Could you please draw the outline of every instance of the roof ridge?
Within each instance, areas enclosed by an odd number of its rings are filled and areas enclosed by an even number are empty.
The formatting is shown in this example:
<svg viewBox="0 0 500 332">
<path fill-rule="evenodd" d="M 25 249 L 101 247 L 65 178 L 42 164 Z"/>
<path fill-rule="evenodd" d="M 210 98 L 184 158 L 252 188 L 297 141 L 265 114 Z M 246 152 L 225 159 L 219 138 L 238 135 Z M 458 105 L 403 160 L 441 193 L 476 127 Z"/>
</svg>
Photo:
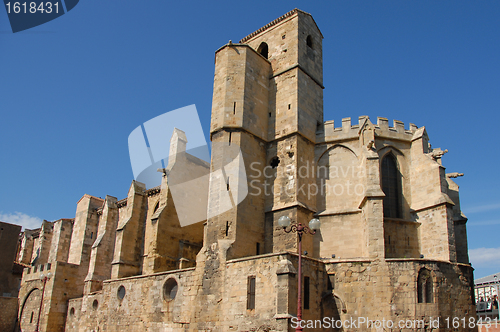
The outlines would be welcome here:
<svg viewBox="0 0 500 332">
<path fill-rule="evenodd" d="M 250 34 L 240 40 L 240 43 L 243 43 L 258 34 L 279 23 L 285 19 L 300 11 L 300 12 L 308 15 L 312 17 L 309 13 L 303 11 L 297 8 L 295 8 L 264 26 Z"/>
<path fill-rule="evenodd" d="M 496 276 L 500 276 L 500 272 L 499 272 L 486 276 L 476 279 L 474 281 L 475 284 L 482 283 L 490 283 L 495 281 L 494 278 Z M 500 278 L 496 279 L 500 282 Z"/>
</svg>

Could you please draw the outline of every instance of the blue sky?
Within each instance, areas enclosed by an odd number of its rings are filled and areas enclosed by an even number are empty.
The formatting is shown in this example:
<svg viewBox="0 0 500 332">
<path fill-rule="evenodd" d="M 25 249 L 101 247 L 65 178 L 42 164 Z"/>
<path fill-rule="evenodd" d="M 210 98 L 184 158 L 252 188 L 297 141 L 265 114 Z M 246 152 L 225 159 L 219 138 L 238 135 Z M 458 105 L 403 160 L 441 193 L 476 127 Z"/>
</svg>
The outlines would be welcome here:
<svg viewBox="0 0 500 332">
<path fill-rule="evenodd" d="M 32 29 L 12 34 L 4 8 L 0 10 L 0 168 L 2 183 L 0 190 L 0 220 L 21 223 L 32 228 L 42 219 L 52 220 L 74 217 L 77 202 L 84 193 L 102 197 L 109 195 L 124 199 L 133 178 L 128 152 L 127 139 L 132 130 L 146 121 L 168 111 L 195 103 L 208 141 L 214 67 L 214 51 L 230 40 L 237 41 L 295 7 L 312 14 L 323 34 L 324 74 L 324 119 L 339 122 L 345 117 L 370 116 L 373 122 L 380 116 L 403 121 L 407 129 L 410 123 L 426 127 L 433 146 L 450 150 L 442 159 L 449 172 L 464 172 L 465 176 L 455 180 L 460 185 L 462 210 L 468 218 L 469 246 L 476 278 L 500 271 L 500 210 L 498 166 L 500 159 L 495 125 L 500 119 L 500 1 L 328 1 L 322 2 L 278 1 L 252 2 L 232 1 L 208 2 L 152 0 L 106 1 L 82 0 L 73 10 L 53 21 Z"/>
</svg>

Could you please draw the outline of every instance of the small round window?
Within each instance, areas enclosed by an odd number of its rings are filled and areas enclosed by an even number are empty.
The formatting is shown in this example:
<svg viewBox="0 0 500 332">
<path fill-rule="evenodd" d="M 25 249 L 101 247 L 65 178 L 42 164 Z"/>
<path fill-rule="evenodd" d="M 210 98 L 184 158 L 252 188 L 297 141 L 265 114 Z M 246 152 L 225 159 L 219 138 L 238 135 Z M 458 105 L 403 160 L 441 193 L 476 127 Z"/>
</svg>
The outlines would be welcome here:
<svg viewBox="0 0 500 332">
<path fill-rule="evenodd" d="M 126 291 L 125 287 L 123 285 L 119 287 L 117 291 L 117 295 L 118 299 L 122 300 L 125 297 Z"/>
<path fill-rule="evenodd" d="M 96 310 L 98 309 L 99 303 L 98 305 L 98 300 L 94 300 L 92 306 L 93 309 Z"/>
<path fill-rule="evenodd" d="M 174 300 L 177 294 L 178 288 L 178 286 L 177 281 L 173 278 L 169 278 L 165 283 L 163 288 L 164 294 L 164 299 L 168 301 Z"/>
</svg>

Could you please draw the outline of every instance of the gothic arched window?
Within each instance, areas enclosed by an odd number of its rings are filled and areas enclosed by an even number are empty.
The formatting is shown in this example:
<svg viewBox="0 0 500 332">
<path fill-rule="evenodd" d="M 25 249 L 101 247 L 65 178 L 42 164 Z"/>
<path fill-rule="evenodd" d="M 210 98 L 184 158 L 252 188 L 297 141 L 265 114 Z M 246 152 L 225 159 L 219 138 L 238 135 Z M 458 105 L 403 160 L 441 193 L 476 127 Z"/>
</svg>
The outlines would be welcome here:
<svg viewBox="0 0 500 332">
<path fill-rule="evenodd" d="M 417 295 L 418 303 L 433 303 L 433 288 L 431 275 L 429 270 L 425 269 L 421 269 L 418 276 L 417 283 Z"/>
<path fill-rule="evenodd" d="M 259 47 L 258 46 L 257 52 L 267 59 L 268 59 L 268 47 L 267 43 L 263 42 L 262 42 Z"/>
<path fill-rule="evenodd" d="M 391 152 L 382 159 L 381 170 L 381 175 L 382 189 L 385 195 L 383 205 L 383 209 L 384 217 L 391 218 L 402 218 L 401 207 L 402 196 L 401 183 L 401 175 L 397 166 L 397 162 L 395 157 Z"/>
</svg>

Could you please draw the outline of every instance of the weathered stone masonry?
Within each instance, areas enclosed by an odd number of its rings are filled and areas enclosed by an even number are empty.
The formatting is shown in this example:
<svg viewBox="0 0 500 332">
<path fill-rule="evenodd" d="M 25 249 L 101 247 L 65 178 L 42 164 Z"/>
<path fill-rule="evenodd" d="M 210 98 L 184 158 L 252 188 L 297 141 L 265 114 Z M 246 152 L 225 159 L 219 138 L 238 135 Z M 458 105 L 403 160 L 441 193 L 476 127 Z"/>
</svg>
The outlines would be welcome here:
<svg viewBox="0 0 500 332">
<path fill-rule="evenodd" d="M 291 331 L 297 309 L 297 234 L 283 232 L 276 222 L 283 215 L 306 225 L 313 216 L 321 220 L 321 231 L 303 237 L 303 247 L 307 254 L 303 260 L 303 319 L 320 320 L 324 317 L 346 320 L 364 317 L 374 320 L 409 321 L 422 320 L 425 324 L 417 328 L 390 328 L 385 330 L 403 331 L 430 330 L 429 317 L 471 317 L 476 315 L 472 295 L 473 277 L 467 254 L 466 218 L 460 211 L 458 185 L 451 179 L 460 174 L 446 172 L 441 160 L 446 151 L 431 148 L 425 128 L 394 121 L 391 128 L 387 119 L 379 117 L 374 124 L 367 116 L 360 116 L 356 124 L 346 117 L 339 126 L 323 119 L 322 35 L 311 15 L 295 9 L 236 43 L 230 42 L 216 51 L 211 130 L 212 158 L 210 165 L 187 154 L 184 149 L 188 140 L 180 127 L 172 134 L 170 163 L 163 172 L 162 186 L 149 189 L 134 180 L 126 198 L 121 200 L 108 196 L 103 200 L 86 194 L 78 203 L 75 219 L 64 219 L 43 225 L 44 242 L 30 242 L 26 231 L 20 256 L 28 263 L 40 252 L 37 261 L 24 271 L 21 290 L 19 318 L 24 332 L 35 330 L 31 315 L 37 316 L 42 286 L 41 274 L 51 270 L 53 276 L 47 281 L 40 325 L 42 331 Z M 180 226 L 169 183 L 175 168 L 184 175 L 219 171 L 232 156 L 219 145 L 236 145 L 241 150 L 247 175 L 246 183 L 239 177 L 210 180 L 207 196 L 208 220 L 184 227 Z M 223 196 L 248 186 L 249 193 L 241 203 L 226 211 Z M 376 331 L 376 326 L 344 327 L 344 331 Z M 306 331 L 327 330 L 317 326 Z"/>
</svg>

